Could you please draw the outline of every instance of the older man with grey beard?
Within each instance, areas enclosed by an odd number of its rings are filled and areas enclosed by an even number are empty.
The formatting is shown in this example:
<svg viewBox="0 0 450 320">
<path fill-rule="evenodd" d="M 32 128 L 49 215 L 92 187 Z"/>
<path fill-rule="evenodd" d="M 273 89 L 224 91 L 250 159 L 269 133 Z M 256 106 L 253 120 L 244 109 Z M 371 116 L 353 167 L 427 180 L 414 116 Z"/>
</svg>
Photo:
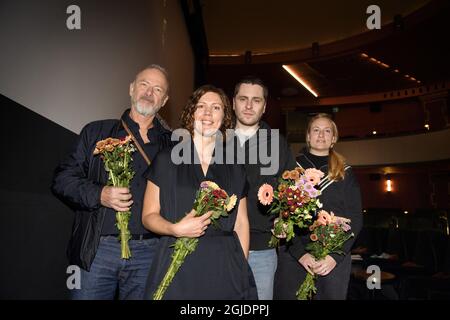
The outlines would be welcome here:
<svg viewBox="0 0 450 320">
<path fill-rule="evenodd" d="M 171 131 L 157 118 L 157 112 L 164 106 L 168 99 L 169 87 L 168 75 L 165 69 L 158 65 L 151 65 L 138 73 L 129 88 L 131 107 L 124 112 L 120 120 L 105 120 L 89 123 L 83 128 L 74 150 L 56 169 L 52 189 L 59 198 L 75 211 L 75 220 L 68 250 L 70 264 L 81 267 L 80 288 L 73 289 L 70 296 L 74 299 L 142 299 L 146 279 L 155 251 L 158 238 L 152 233 L 144 228 L 141 221 L 142 202 L 147 181 L 141 176 L 158 151 L 171 145 Z M 130 134 L 139 151 L 132 153 L 132 167 L 135 173 L 129 188 L 107 186 L 108 176 L 101 158 L 92 154 L 97 142 L 109 137 L 122 138 Z M 116 211 L 132 211 L 128 227 L 131 234 L 129 245 L 131 252 L 131 259 L 121 259 L 121 249 L 115 215 Z"/>
</svg>

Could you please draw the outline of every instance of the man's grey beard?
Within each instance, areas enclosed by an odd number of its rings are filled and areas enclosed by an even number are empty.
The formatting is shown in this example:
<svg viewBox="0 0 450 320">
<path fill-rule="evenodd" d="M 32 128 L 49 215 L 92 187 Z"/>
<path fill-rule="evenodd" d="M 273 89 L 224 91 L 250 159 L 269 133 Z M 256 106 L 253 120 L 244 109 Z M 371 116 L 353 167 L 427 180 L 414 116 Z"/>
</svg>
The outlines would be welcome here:
<svg viewBox="0 0 450 320">
<path fill-rule="evenodd" d="M 147 108 L 143 106 L 138 102 L 136 104 L 136 111 L 140 114 L 144 116 L 153 116 L 161 109 L 155 106 L 151 107 L 147 107 Z"/>
</svg>

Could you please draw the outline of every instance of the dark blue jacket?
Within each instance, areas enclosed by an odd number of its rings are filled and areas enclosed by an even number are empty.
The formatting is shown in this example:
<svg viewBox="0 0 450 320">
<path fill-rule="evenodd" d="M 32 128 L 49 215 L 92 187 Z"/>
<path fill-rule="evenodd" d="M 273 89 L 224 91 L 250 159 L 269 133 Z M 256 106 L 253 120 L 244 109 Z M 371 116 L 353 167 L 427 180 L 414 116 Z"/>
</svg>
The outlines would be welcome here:
<svg viewBox="0 0 450 320">
<path fill-rule="evenodd" d="M 102 188 L 107 184 L 108 176 L 101 158 L 92 154 L 97 142 L 110 137 L 118 137 L 118 132 L 122 127 L 121 121 L 116 119 L 96 121 L 88 124 L 83 128 L 73 151 L 56 169 L 51 189 L 55 195 L 75 211 L 75 219 L 67 252 L 70 264 L 77 265 L 88 271 L 95 256 L 98 246 L 106 209 L 100 202 Z M 159 148 L 160 150 L 171 145 L 171 132 L 162 126 L 155 116 L 154 123 L 161 132 Z"/>
</svg>

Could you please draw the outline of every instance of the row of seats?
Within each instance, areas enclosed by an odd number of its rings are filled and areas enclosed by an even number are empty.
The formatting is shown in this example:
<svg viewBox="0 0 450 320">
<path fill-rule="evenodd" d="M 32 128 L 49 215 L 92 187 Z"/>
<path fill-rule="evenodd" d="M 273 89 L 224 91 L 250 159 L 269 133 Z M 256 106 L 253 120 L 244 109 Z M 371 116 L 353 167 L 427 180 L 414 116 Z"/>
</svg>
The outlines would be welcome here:
<svg viewBox="0 0 450 320">
<path fill-rule="evenodd" d="M 384 282 L 381 290 L 367 290 L 365 282 L 352 276 L 349 291 L 349 299 L 403 299 L 407 300 L 418 299 L 450 299 L 450 238 L 448 234 L 448 225 L 437 223 L 446 219 L 440 219 L 438 214 L 415 214 L 401 216 L 389 214 L 381 214 L 376 216 L 372 213 L 364 215 L 365 221 L 364 226 L 354 244 L 352 253 L 361 255 L 363 260 L 354 262 L 354 270 L 364 269 L 371 265 L 378 265 L 382 271 L 395 276 Z"/>
</svg>

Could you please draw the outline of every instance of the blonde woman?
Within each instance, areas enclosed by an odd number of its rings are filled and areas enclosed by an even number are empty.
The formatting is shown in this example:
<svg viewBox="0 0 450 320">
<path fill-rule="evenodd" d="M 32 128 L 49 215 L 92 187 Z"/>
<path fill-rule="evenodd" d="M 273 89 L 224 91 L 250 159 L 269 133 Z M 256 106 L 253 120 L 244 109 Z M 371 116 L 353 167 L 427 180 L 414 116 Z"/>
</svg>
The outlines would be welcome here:
<svg viewBox="0 0 450 320">
<path fill-rule="evenodd" d="M 308 123 L 306 134 L 307 147 L 297 157 L 297 164 L 305 168 L 317 168 L 326 174 L 324 179 L 328 179 L 328 183 L 322 184 L 321 196 L 319 198 L 323 205 L 323 209 L 336 215 L 351 219 L 351 226 L 355 237 L 346 242 L 344 246 L 345 255 L 331 254 L 327 256 L 322 260 L 316 261 L 305 249 L 305 245 L 310 241 L 306 230 L 293 239 L 292 244 L 280 248 L 278 265 L 276 274 L 274 295 L 275 299 L 296 299 L 296 292 L 308 272 L 319 276 L 316 282 L 317 293 L 313 299 L 320 300 L 342 300 L 346 299 L 351 270 L 351 258 L 350 251 L 353 243 L 362 226 L 362 215 L 360 190 L 354 174 L 350 166 L 346 165 L 343 156 L 336 152 L 334 148 L 338 140 L 338 130 L 336 125 L 328 114 L 317 114 Z"/>
</svg>

